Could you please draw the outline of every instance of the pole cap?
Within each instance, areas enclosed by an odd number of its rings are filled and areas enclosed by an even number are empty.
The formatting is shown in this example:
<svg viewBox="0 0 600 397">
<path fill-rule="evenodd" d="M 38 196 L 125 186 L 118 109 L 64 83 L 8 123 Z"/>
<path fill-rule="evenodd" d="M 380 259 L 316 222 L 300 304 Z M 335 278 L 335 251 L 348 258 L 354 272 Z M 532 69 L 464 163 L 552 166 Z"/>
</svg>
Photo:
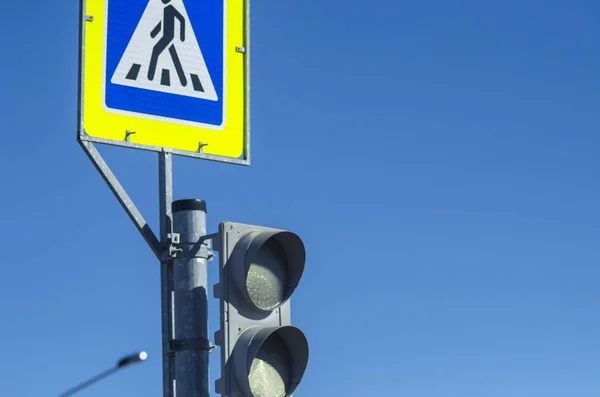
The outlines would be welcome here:
<svg viewBox="0 0 600 397">
<path fill-rule="evenodd" d="M 205 201 L 200 199 L 182 199 L 184 200 L 179 200 L 172 202 L 172 211 L 173 213 L 181 211 L 192 210 L 197 210 L 207 212 L 207 207 Z"/>
</svg>

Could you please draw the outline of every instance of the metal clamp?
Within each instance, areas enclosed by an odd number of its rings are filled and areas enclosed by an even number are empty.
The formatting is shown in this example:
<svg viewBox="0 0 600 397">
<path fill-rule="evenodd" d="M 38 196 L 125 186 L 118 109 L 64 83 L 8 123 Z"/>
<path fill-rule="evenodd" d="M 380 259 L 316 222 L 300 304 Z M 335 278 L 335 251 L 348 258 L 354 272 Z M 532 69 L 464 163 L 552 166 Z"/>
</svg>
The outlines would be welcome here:
<svg viewBox="0 0 600 397">
<path fill-rule="evenodd" d="M 211 249 L 212 241 L 214 234 L 208 235 L 186 235 L 186 241 L 182 241 L 181 237 L 179 233 L 170 233 L 168 236 L 168 255 L 170 259 L 177 257 L 180 258 L 186 257 L 193 258 L 202 258 L 210 261 L 214 260 L 215 254 Z"/>
<path fill-rule="evenodd" d="M 211 250 L 207 244 L 203 243 L 201 246 L 199 251 L 197 255 L 201 258 L 206 259 L 211 262 L 214 258 L 214 252 Z"/>
<path fill-rule="evenodd" d="M 164 258 L 164 261 L 168 261 L 177 256 L 177 254 L 183 252 L 183 249 L 177 247 L 178 244 L 180 244 L 180 234 L 176 233 L 167 233 L 167 241 L 168 243 L 166 249 L 166 258 Z"/>
<path fill-rule="evenodd" d="M 176 247 L 173 247 L 174 256 L 181 258 L 199 258 L 206 259 L 211 262 L 214 258 L 214 252 L 205 244 L 198 244 L 180 244 Z"/>
<path fill-rule="evenodd" d="M 212 352 L 216 346 L 211 344 L 210 341 L 201 339 L 196 339 L 180 340 L 176 339 L 170 341 L 170 350 L 173 352 L 189 350 L 196 350 Z"/>
<path fill-rule="evenodd" d="M 180 234 L 178 233 L 169 233 L 167 236 L 171 244 L 180 244 Z"/>
</svg>

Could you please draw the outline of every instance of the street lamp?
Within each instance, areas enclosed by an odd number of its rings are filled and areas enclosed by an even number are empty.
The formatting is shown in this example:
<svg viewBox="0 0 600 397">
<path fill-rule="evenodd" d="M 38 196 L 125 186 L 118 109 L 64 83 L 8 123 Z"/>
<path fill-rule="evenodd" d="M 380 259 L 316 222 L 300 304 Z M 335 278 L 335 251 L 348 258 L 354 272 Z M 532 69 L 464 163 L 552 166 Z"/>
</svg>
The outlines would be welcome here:
<svg viewBox="0 0 600 397">
<path fill-rule="evenodd" d="M 147 359 L 147 353 L 144 351 L 138 353 L 122 357 L 115 366 L 99 374 L 76 386 L 59 395 L 59 397 L 63 397 L 70 396 L 79 391 L 103 379 L 125 367 L 133 364 L 141 362 Z"/>
</svg>

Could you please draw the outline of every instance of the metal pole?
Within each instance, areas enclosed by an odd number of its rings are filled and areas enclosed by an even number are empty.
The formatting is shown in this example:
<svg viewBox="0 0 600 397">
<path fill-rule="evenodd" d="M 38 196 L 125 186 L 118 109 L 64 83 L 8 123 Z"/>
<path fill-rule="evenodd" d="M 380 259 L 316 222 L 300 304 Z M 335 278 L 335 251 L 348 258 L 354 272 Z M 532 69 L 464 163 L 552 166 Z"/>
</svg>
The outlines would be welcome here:
<svg viewBox="0 0 600 397">
<path fill-rule="evenodd" d="M 211 347 L 208 338 L 208 306 L 207 283 L 207 264 L 209 253 L 208 247 L 204 241 L 206 234 L 206 203 L 202 200 L 192 199 L 175 201 L 172 205 L 174 233 L 179 235 L 178 251 L 173 263 L 174 308 L 175 316 L 175 338 L 171 347 L 175 354 L 176 397 L 209 397 L 208 356 Z"/>
<path fill-rule="evenodd" d="M 171 208 L 173 192 L 172 181 L 172 154 L 167 152 L 161 152 L 158 154 L 159 160 L 159 203 L 161 251 L 161 305 L 162 327 L 162 351 L 163 355 L 162 359 L 163 371 L 163 397 L 175 397 L 174 386 L 174 358 L 170 350 L 170 341 L 174 338 L 173 323 L 173 304 L 172 300 L 173 286 L 173 264 L 170 258 L 171 241 L 169 236 L 172 232 L 172 215 Z"/>
</svg>

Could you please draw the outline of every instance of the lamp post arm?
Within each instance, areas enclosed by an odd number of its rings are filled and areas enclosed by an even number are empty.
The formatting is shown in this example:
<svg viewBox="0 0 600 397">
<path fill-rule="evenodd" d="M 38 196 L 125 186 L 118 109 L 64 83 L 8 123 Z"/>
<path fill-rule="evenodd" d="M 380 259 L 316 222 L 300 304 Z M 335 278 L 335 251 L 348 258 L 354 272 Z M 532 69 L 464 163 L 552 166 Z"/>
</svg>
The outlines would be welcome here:
<svg viewBox="0 0 600 397">
<path fill-rule="evenodd" d="M 78 385 L 62 393 L 59 397 L 67 397 L 107 377 L 123 367 L 113 367 L 97 375 Z"/>
</svg>

